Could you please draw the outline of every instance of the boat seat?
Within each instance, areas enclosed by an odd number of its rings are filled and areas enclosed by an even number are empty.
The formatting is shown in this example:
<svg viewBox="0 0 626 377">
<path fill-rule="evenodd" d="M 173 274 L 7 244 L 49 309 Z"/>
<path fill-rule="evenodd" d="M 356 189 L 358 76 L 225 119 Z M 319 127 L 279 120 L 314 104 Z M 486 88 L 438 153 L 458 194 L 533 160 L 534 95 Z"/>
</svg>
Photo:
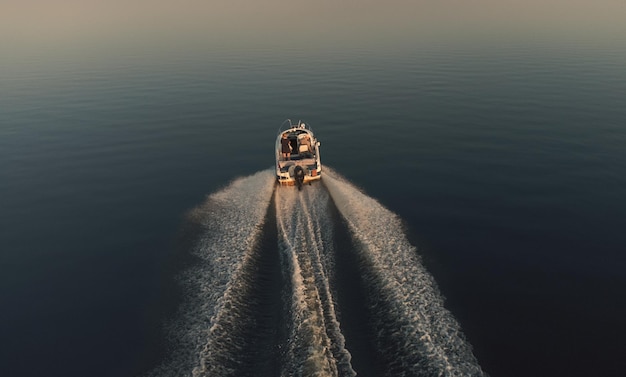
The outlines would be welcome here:
<svg viewBox="0 0 626 377">
<path fill-rule="evenodd" d="M 279 167 L 282 169 L 288 168 L 289 166 L 294 165 L 306 166 L 311 165 L 315 166 L 316 164 L 316 160 L 312 158 L 306 158 L 302 159 L 285 161 L 279 161 Z"/>
</svg>

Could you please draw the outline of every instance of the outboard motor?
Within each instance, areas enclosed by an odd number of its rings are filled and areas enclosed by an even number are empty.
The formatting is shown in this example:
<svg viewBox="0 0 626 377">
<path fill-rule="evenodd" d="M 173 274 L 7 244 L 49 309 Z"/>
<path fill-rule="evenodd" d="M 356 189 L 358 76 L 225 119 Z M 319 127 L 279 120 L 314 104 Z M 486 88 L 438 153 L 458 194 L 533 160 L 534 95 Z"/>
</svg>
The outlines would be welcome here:
<svg viewBox="0 0 626 377">
<path fill-rule="evenodd" d="M 294 177 L 296 185 L 298 188 L 298 190 L 301 190 L 304 180 L 305 174 L 304 169 L 300 166 L 296 166 L 294 170 Z"/>
</svg>

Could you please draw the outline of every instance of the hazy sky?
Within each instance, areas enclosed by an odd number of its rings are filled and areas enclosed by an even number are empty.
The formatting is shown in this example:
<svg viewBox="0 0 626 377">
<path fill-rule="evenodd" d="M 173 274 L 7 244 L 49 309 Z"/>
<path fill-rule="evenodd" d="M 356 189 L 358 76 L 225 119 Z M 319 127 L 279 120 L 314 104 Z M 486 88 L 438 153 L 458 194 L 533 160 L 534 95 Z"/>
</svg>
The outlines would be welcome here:
<svg viewBox="0 0 626 377">
<path fill-rule="evenodd" d="M 355 39 L 364 36 L 399 37 L 415 34 L 462 33 L 476 31 L 487 33 L 513 32 L 518 33 L 550 32 L 610 35 L 626 34 L 626 0 L 361 0 L 317 0 L 313 1 L 295 0 L 73 0 L 0 0 L 0 41 L 7 43 L 54 41 L 70 43 L 100 38 L 116 38 L 144 36 L 151 34 L 164 36 L 204 35 L 208 38 L 258 39 L 282 36 Z"/>
</svg>

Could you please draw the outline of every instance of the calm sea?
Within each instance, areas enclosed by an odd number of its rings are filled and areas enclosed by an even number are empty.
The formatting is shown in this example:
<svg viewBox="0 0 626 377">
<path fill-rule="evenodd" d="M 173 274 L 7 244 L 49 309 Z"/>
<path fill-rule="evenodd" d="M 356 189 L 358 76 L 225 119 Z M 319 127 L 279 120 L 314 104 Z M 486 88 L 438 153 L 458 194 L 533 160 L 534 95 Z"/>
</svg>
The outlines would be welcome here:
<svg viewBox="0 0 626 377">
<path fill-rule="evenodd" d="M 626 48 L 618 43 L 500 41 L 479 43 L 418 43 L 381 46 L 227 48 L 198 44 L 163 53 L 153 50 L 90 50 L 38 51 L 22 61 L 9 59 L 0 74 L 0 375 L 9 376 L 270 375 L 320 372 L 343 375 L 443 375 L 540 376 L 622 376 L 626 367 L 626 231 Z M 321 142 L 322 164 L 331 167 L 328 183 L 273 194 L 271 180 L 276 132 L 284 118 L 307 120 Z M 393 285 L 392 270 L 402 274 L 405 284 Z M 440 365 L 439 354 L 448 352 L 447 365 Z"/>
</svg>

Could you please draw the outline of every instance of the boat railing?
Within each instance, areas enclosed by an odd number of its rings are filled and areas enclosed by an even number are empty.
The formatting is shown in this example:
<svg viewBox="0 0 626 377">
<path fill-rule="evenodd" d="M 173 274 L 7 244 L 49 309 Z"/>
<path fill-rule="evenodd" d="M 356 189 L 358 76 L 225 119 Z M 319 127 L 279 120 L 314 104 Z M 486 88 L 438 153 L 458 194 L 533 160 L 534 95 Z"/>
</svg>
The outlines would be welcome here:
<svg viewBox="0 0 626 377">
<path fill-rule="evenodd" d="M 286 119 L 280 126 L 278 130 L 277 134 L 279 134 L 290 129 L 299 128 L 305 129 L 311 132 L 313 132 L 313 130 L 311 126 L 307 123 L 303 122 L 302 120 L 298 120 L 298 122 L 294 124 L 291 120 L 292 119 Z"/>
</svg>

